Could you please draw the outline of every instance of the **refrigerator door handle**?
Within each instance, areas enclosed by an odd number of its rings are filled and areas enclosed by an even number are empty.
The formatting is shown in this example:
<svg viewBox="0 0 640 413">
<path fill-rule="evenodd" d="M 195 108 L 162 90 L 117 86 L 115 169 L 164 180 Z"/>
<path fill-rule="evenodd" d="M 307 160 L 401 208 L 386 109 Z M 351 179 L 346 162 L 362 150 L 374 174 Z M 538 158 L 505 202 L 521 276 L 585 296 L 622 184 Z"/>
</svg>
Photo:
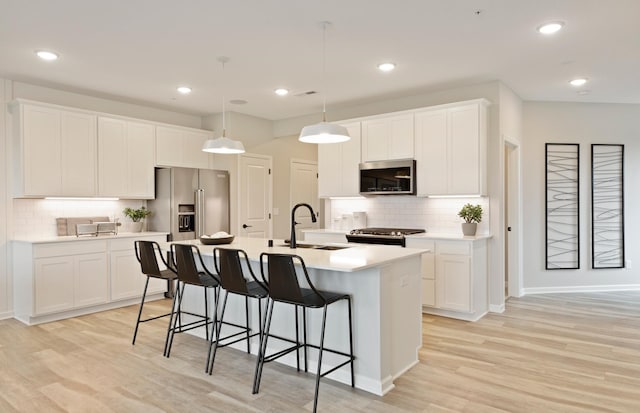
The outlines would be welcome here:
<svg viewBox="0 0 640 413">
<path fill-rule="evenodd" d="M 195 191 L 196 201 L 196 214 L 195 218 L 196 222 L 196 239 L 200 238 L 203 234 L 205 226 L 204 224 L 205 214 L 205 194 L 203 189 L 198 189 Z"/>
</svg>

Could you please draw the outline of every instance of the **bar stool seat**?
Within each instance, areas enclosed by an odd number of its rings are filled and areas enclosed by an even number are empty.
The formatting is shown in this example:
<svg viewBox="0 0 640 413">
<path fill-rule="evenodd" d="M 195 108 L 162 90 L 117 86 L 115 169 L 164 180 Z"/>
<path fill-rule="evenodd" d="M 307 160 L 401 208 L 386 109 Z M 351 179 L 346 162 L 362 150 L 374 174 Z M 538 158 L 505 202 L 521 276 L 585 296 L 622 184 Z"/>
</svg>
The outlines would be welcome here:
<svg viewBox="0 0 640 413">
<path fill-rule="evenodd" d="M 136 345 L 135 344 L 140 323 L 143 323 L 172 315 L 174 311 L 160 315 L 143 319 L 141 318 L 146 297 L 149 281 L 151 278 L 164 280 L 170 283 L 177 280 L 177 273 L 175 269 L 171 267 L 162 254 L 159 244 L 153 241 L 138 240 L 134 242 L 134 247 L 137 259 L 141 266 L 141 271 L 146 277 L 145 284 L 133 336 L 132 345 Z M 161 270 L 157 258 L 159 255 L 166 269 Z"/>
<path fill-rule="evenodd" d="M 258 393 L 261 380 L 264 363 L 275 360 L 293 351 L 299 352 L 299 348 L 304 348 L 305 371 L 307 371 L 307 348 L 313 348 L 319 350 L 316 377 L 313 412 L 317 411 L 320 378 L 350 363 L 351 384 L 354 388 L 354 366 L 351 298 L 350 294 L 318 290 L 311 281 L 304 261 L 300 256 L 291 254 L 263 253 L 260 256 L 260 266 L 263 279 L 268 280 L 269 297 L 267 303 L 262 337 L 254 379 L 253 394 Z M 268 340 L 271 336 L 270 332 L 273 310 L 276 302 L 286 303 L 296 306 L 296 336 L 295 345 L 270 355 L 266 354 Z M 323 347 L 324 343 L 327 309 L 329 305 L 342 300 L 347 300 L 349 336 L 349 353 Z M 319 345 L 307 343 L 306 308 L 323 308 L 323 313 Z M 326 371 L 322 372 L 322 358 L 325 351 L 344 357 L 347 360 Z M 298 306 L 303 308 L 303 342 L 299 343 L 298 326 Z M 301 287 L 296 267 L 297 264 L 305 278 L 300 277 L 309 287 Z M 264 262 L 265 258 L 269 275 L 265 277 Z"/>
</svg>

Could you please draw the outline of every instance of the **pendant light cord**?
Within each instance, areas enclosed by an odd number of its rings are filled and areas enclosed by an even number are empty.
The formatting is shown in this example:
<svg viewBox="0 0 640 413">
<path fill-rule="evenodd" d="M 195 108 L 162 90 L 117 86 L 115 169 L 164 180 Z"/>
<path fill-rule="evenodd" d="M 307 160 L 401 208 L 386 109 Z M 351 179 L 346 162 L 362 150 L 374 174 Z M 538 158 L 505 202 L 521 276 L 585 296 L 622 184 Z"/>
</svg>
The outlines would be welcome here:
<svg viewBox="0 0 640 413">
<path fill-rule="evenodd" d="M 322 79 L 323 99 L 323 122 L 326 122 L 326 96 L 327 92 L 326 85 L 326 33 L 327 25 L 331 23 L 326 21 L 322 23 L 323 27 L 322 50 Z"/>
<path fill-rule="evenodd" d="M 225 98 L 224 93 L 225 87 L 224 83 L 225 79 L 224 72 L 225 74 L 225 64 L 229 59 L 226 57 L 219 57 L 218 60 L 221 63 L 222 67 L 222 88 L 221 86 L 222 92 L 222 138 L 226 137 L 226 131 L 225 110 Z"/>
</svg>

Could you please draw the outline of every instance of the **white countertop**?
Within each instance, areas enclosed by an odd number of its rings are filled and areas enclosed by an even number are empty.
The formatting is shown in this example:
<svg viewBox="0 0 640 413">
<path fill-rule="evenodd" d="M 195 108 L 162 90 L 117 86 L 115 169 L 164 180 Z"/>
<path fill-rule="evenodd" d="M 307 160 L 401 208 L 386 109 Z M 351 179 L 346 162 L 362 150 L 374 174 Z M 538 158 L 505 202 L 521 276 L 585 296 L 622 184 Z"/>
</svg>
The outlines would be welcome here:
<svg viewBox="0 0 640 413">
<path fill-rule="evenodd" d="M 322 245 L 348 246 L 348 248 L 337 250 L 323 250 L 303 248 L 292 249 L 285 245 L 283 240 L 274 239 L 274 247 L 268 247 L 266 239 L 236 237 L 231 244 L 217 245 L 202 245 L 199 240 L 180 241 L 176 242 L 197 245 L 204 256 L 212 256 L 214 247 L 240 249 L 245 250 L 251 260 L 258 261 L 261 253 L 266 252 L 296 254 L 302 257 L 307 267 L 311 268 L 343 272 L 352 272 L 380 266 L 387 263 L 419 255 L 429 251 L 425 249 L 407 248 L 393 246 L 362 244 L 347 244 L 327 243 Z M 302 242 L 297 244 L 306 244 Z"/>
<path fill-rule="evenodd" d="M 96 236 L 79 236 L 81 237 L 73 236 L 40 236 L 20 238 L 18 237 L 11 240 L 15 242 L 34 243 L 34 244 L 43 243 L 69 242 L 78 241 L 90 241 L 110 239 L 129 238 L 168 235 L 166 232 L 122 232 L 117 234 L 108 234 Z"/>
<path fill-rule="evenodd" d="M 307 232 L 312 233 L 316 233 L 323 234 L 321 233 L 334 234 L 347 234 L 351 231 L 349 230 L 335 229 L 301 229 L 300 231 L 304 233 Z"/>
<path fill-rule="evenodd" d="M 454 234 L 452 233 L 422 233 L 420 234 L 406 235 L 405 238 L 418 239 L 423 239 L 446 240 L 474 241 L 488 239 L 493 236 L 489 234 L 478 234 L 474 236 L 465 236 L 461 233 Z"/>
</svg>

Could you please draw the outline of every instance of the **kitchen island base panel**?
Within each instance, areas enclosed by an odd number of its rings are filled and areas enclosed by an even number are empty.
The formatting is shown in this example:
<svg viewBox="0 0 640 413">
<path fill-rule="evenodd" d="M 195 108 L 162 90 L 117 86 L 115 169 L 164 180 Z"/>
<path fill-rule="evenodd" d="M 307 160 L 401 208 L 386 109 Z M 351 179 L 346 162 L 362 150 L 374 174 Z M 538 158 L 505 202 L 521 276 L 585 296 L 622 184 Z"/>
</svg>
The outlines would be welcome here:
<svg viewBox="0 0 640 413">
<path fill-rule="evenodd" d="M 308 268 L 311 280 L 318 289 L 344 293 L 352 295 L 354 353 L 355 357 L 355 387 L 380 396 L 394 388 L 393 380 L 418 363 L 418 352 L 422 344 L 420 255 L 416 255 L 378 267 L 351 272 L 342 272 Z M 327 329 L 325 335 L 325 347 L 348 353 L 348 320 L 345 316 L 347 302 L 334 303 L 327 313 Z M 295 339 L 295 314 L 291 305 L 275 305 L 271 330 L 273 334 Z M 244 323 L 244 298 L 230 296 L 225 315 L 225 321 Z M 308 342 L 317 344 L 319 340 L 319 328 L 322 318 L 322 310 L 307 310 L 307 322 Z M 202 292 L 186 288 L 183 302 L 185 311 L 203 311 Z M 345 360 L 341 357 L 327 352 L 323 356 L 323 371 L 327 371 Z M 338 370 L 325 377 L 350 385 L 349 368 L 345 367 Z M 250 302 L 250 323 L 254 331 L 258 331 L 258 302 Z M 268 342 L 267 355 L 289 347 L 289 343 L 273 339 Z M 312 373 L 317 367 L 318 350 L 309 350 L 308 355 L 308 370 Z M 296 368 L 296 356 L 295 352 L 277 360 L 283 364 Z M 229 346 L 246 353 L 246 344 L 242 342 Z M 252 340 L 251 351 L 255 356 L 258 350 L 257 337 Z M 205 339 L 204 331 L 196 329 L 188 332 Z M 222 331 L 223 336 L 236 331 L 225 326 Z M 264 380 L 269 380 L 269 365 L 263 370 Z M 211 256 L 204 255 L 206 266 L 212 265 Z M 255 271 L 260 271 L 258 262 L 251 261 Z M 301 369 L 304 365 L 303 355 L 301 350 Z"/>
</svg>

